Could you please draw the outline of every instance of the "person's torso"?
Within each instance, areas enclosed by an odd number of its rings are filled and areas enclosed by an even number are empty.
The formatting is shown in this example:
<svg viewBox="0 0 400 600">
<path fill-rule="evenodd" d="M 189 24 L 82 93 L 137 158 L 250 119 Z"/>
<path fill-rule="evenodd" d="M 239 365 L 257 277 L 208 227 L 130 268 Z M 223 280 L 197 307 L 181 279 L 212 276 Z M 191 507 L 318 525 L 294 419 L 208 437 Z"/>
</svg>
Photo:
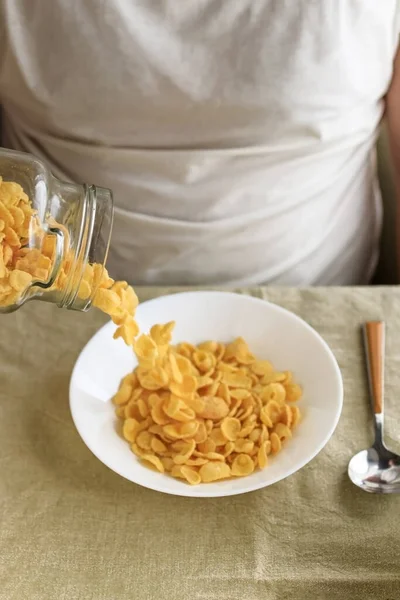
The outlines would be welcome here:
<svg viewBox="0 0 400 600">
<path fill-rule="evenodd" d="M 5 111 L 6 142 L 44 157 L 57 175 L 113 188 L 117 207 L 115 237 L 111 259 L 115 273 L 143 283 L 253 283 L 265 281 L 288 283 L 353 283 L 366 277 L 377 232 L 375 183 L 371 152 L 382 112 L 383 98 L 390 81 L 398 33 L 396 0 L 353 0 L 203 0 L 187 4 L 176 0 L 113 2 L 52 0 L 45 12 L 29 0 L 0 0 L 6 32 L 0 66 L 0 92 Z"/>
</svg>

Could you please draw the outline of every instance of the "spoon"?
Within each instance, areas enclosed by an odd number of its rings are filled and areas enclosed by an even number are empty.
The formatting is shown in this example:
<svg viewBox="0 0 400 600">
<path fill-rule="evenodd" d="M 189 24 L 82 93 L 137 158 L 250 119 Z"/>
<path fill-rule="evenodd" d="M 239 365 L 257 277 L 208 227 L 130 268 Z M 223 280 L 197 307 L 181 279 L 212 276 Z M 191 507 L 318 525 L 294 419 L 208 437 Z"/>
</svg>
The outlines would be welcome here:
<svg viewBox="0 0 400 600">
<path fill-rule="evenodd" d="M 367 322 L 363 328 L 368 374 L 370 396 L 374 418 L 375 438 L 373 446 L 367 450 L 362 450 L 351 459 L 348 468 L 348 473 L 352 482 L 367 492 L 380 494 L 385 493 L 400 493 L 400 456 L 389 451 L 384 445 L 382 436 L 383 418 L 383 385 L 385 341 L 385 327 L 383 322 Z"/>
</svg>

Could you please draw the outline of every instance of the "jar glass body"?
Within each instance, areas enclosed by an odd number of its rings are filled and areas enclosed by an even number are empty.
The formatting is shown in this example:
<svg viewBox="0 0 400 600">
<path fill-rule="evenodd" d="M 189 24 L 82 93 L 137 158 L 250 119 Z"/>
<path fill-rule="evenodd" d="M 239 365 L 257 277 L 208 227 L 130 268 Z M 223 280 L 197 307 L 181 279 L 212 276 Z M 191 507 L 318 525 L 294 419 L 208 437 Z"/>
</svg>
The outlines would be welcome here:
<svg viewBox="0 0 400 600">
<path fill-rule="evenodd" d="M 0 278 L 0 312 L 9 312 L 17 309 L 28 300 L 37 299 L 55 303 L 61 307 L 83 311 L 90 307 L 96 290 L 96 282 L 100 279 L 107 257 L 111 235 L 113 216 L 113 202 L 110 190 L 89 185 L 82 185 L 62 182 L 54 177 L 43 163 L 29 154 L 0 149 L 0 219 L 3 223 L 0 239 L 6 259 Z M 20 206 L 24 211 L 28 198 L 33 213 L 25 212 L 25 223 L 19 227 L 19 243 L 13 232 L 17 227 L 17 222 L 22 219 L 20 211 L 15 209 L 15 199 L 20 185 L 27 198 L 21 194 Z M 16 277 L 11 276 L 12 270 L 29 272 L 31 280 L 20 293 L 10 285 Z M 90 281 L 90 293 L 80 293 L 82 281 L 88 276 L 88 264 L 97 266 L 97 278 Z"/>
</svg>

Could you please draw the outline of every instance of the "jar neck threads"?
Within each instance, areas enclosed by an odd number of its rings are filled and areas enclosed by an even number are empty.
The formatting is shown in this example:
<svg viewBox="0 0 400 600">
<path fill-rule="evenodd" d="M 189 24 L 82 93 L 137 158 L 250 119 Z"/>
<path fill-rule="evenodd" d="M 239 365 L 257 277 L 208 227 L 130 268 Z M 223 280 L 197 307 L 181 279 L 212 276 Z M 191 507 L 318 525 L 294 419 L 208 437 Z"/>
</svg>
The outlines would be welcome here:
<svg viewBox="0 0 400 600">
<path fill-rule="evenodd" d="M 87 273 L 87 266 L 95 263 L 104 267 L 108 253 L 110 241 L 113 217 L 113 205 L 112 196 L 109 190 L 91 185 L 83 185 L 83 199 L 79 208 L 79 219 L 80 225 L 75 230 L 75 239 L 71 240 L 68 232 L 64 232 L 64 264 L 60 268 L 64 270 L 65 280 L 58 306 L 72 310 L 85 311 L 89 309 L 92 304 L 97 288 L 96 282 L 91 281 L 89 297 L 81 291 L 81 285 Z"/>
</svg>

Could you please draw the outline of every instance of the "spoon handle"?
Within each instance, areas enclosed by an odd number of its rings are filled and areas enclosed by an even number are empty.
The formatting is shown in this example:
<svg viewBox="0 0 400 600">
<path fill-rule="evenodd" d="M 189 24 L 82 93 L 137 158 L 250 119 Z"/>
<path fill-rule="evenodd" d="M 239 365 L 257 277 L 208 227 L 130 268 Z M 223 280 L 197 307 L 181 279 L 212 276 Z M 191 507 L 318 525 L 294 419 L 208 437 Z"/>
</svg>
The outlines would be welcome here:
<svg viewBox="0 0 400 600">
<path fill-rule="evenodd" d="M 375 415 L 381 415 L 383 408 L 384 357 L 385 347 L 385 326 L 384 322 L 368 322 L 364 324 L 364 342 L 366 351 L 369 386 L 373 411 Z"/>
</svg>

